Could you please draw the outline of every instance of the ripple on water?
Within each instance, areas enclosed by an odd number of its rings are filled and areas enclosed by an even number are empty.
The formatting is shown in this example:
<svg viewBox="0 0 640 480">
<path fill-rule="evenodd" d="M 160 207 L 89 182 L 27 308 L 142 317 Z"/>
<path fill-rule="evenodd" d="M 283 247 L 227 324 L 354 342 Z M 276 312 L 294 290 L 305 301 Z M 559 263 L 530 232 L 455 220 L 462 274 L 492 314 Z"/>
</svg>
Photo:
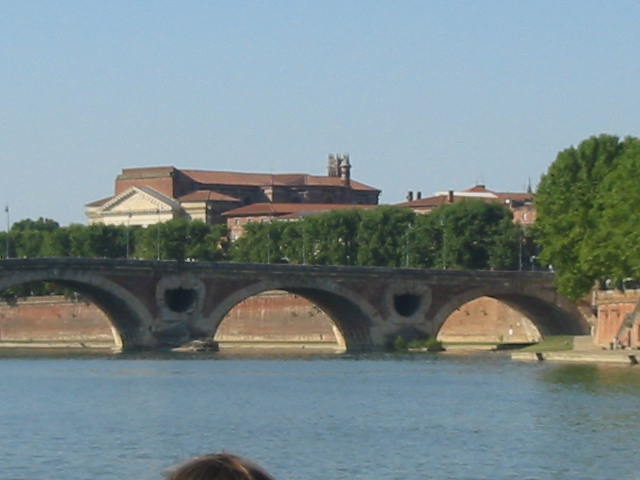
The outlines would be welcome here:
<svg viewBox="0 0 640 480">
<path fill-rule="evenodd" d="M 0 450 L 3 454 L 3 479 L 43 479 L 58 475 L 71 480 L 139 478 L 144 480 L 159 479 L 163 468 L 191 455 L 226 449 L 254 458 L 283 480 L 348 479 L 550 479 L 632 479 L 640 469 L 637 453 L 635 416 L 640 395 L 640 369 L 512 363 L 503 357 L 486 355 L 463 356 L 396 355 L 291 357 L 272 359 L 237 357 L 176 357 L 169 356 L 0 359 L 0 376 L 3 380 Z"/>
</svg>

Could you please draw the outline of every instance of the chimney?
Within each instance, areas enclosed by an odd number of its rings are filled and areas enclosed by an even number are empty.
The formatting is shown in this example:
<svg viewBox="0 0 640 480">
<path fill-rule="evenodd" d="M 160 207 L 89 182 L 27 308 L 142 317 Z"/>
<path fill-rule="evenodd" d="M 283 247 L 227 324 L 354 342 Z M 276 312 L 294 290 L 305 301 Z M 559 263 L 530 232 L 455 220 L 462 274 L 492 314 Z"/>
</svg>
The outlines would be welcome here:
<svg viewBox="0 0 640 480">
<path fill-rule="evenodd" d="M 350 186 L 350 172 L 351 166 L 349 161 L 349 157 L 348 153 L 338 157 L 337 161 L 338 165 L 339 175 L 343 182 L 344 186 Z"/>
<path fill-rule="evenodd" d="M 453 190 L 449 190 L 448 193 L 448 200 L 447 198 L 448 203 L 453 203 L 454 201 L 454 192 Z"/>
<path fill-rule="evenodd" d="M 330 177 L 337 177 L 339 176 L 338 165 L 338 160 L 334 154 L 329 154 L 328 159 L 328 174 L 326 174 Z"/>
<path fill-rule="evenodd" d="M 416 194 L 416 199 L 419 200 L 422 198 L 422 194 L 421 191 L 417 191 Z"/>
<path fill-rule="evenodd" d="M 413 191 L 408 191 L 406 198 L 407 201 L 409 202 L 413 201 Z"/>
</svg>

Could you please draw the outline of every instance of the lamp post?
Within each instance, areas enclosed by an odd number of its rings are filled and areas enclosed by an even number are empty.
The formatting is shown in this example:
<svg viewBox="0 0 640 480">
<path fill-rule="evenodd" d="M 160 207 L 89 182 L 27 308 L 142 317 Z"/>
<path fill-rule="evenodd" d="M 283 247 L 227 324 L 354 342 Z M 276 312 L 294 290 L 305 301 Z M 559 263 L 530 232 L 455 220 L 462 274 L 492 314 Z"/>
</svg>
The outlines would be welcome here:
<svg viewBox="0 0 640 480">
<path fill-rule="evenodd" d="M 6 219 L 7 226 L 6 235 L 6 248 L 5 257 L 6 259 L 10 258 L 10 213 L 9 206 L 8 203 L 5 207 Z"/>
<path fill-rule="evenodd" d="M 156 226 L 156 260 L 160 260 L 160 211 L 158 208 L 156 212 L 157 213 L 158 219 Z"/>
<path fill-rule="evenodd" d="M 443 215 L 440 222 L 442 230 L 442 269 L 445 270 L 446 268 L 446 257 L 447 253 L 446 238 L 445 219 Z"/>
<path fill-rule="evenodd" d="M 265 263 L 269 264 L 270 262 L 270 257 L 271 251 L 270 253 L 271 244 L 270 225 L 271 224 L 267 224 L 266 226 L 267 232 L 267 262 Z"/>
<path fill-rule="evenodd" d="M 129 213 L 126 228 L 126 259 L 128 259 L 130 254 L 130 223 L 132 215 L 133 214 Z"/>
<path fill-rule="evenodd" d="M 306 264 L 306 259 L 305 242 L 306 238 L 305 237 L 305 221 L 303 217 L 300 221 L 301 221 L 302 235 L 302 265 Z"/>
<path fill-rule="evenodd" d="M 523 267 L 523 243 L 522 228 L 519 228 L 519 252 L 518 271 L 522 271 Z"/>
<path fill-rule="evenodd" d="M 405 256 L 405 267 L 409 268 L 410 260 L 410 235 L 412 228 L 412 224 L 410 221 L 408 224 L 406 235 Z"/>
</svg>

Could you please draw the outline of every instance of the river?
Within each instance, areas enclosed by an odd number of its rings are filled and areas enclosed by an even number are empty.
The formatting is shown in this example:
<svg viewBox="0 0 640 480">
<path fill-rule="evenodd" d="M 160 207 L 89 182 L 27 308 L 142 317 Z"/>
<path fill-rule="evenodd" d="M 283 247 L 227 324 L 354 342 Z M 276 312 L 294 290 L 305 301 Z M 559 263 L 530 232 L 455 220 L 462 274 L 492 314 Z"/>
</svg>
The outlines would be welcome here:
<svg viewBox="0 0 640 480">
<path fill-rule="evenodd" d="M 110 480 L 161 480 L 164 467 L 195 454 L 224 450 L 244 455 L 257 461 L 280 480 L 369 480 L 446 479 L 466 480 L 549 479 L 640 479 L 640 457 L 638 453 L 638 412 L 640 405 L 640 367 L 514 363 L 502 354 L 459 356 L 434 354 L 248 358 L 217 354 L 174 356 L 127 356 L 12 357 L 6 354 L 0 360 L 0 452 L 1 480 L 99 479 Z"/>
</svg>

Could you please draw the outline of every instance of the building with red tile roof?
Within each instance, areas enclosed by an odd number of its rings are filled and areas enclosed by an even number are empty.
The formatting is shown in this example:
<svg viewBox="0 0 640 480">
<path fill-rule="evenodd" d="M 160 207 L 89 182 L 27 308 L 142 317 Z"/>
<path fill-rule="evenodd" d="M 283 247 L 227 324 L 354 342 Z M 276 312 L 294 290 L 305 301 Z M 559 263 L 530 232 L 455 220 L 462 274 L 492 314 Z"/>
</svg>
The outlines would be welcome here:
<svg viewBox="0 0 640 480">
<path fill-rule="evenodd" d="M 524 225 L 532 225 L 536 217 L 536 211 L 534 203 L 534 195 L 530 192 L 497 192 L 487 189 L 485 185 L 476 185 L 468 189 L 460 191 L 449 190 L 449 191 L 436 192 L 433 196 L 422 198 L 420 192 L 417 193 L 417 198 L 414 199 L 413 192 L 409 192 L 407 196 L 407 201 L 395 205 L 413 209 L 417 213 L 428 213 L 442 205 L 458 202 L 463 200 L 474 199 L 489 202 L 503 203 L 507 207 L 513 212 L 514 222 Z"/>
<path fill-rule="evenodd" d="M 181 217 L 201 220 L 210 223 L 224 223 L 228 217 L 222 215 L 229 211 L 256 204 L 377 205 L 380 190 L 351 179 L 351 166 L 348 155 L 329 155 L 328 175 L 323 176 L 301 173 L 273 174 L 181 169 L 172 166 L 131 168 L 123 169 L 115 181 L 115 195 L 86 204 L 86 214 L 90 223 L 137 225 L 147 225 Z"/>
</svg>

